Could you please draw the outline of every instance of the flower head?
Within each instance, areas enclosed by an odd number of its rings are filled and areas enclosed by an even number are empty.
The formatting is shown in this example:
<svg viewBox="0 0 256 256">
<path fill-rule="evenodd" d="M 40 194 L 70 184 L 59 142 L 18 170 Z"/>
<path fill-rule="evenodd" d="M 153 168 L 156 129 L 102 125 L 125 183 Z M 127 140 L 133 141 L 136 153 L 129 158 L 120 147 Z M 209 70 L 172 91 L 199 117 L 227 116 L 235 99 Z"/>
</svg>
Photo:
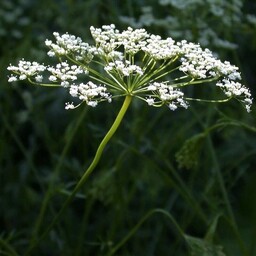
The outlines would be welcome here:
<svg viewBox="0 0 256 256">
<path fill-rule="evenodd" d="M 188 103 L 184 100 L 184 93 L 177 89 L 171 86 L 166 83 L 162 83 L 154 82 L 148 86 L 148 90 L 149 92 L 153 92 L 153 95 L 152 95 L 148 98 L 146 100 L 149 105 L 156 106 L 160 106 L 164 104 L 167 104 L 171 110 L 174 110 L 178 108 L 176 107 L 182 107 L 186 108 L 188 107 Z"/>
<path fill-rule="evenodd" d="M 19 81 L 17 80 L 22 80 L 33 77 L 37 77 L 38 74 L 46 70 L 46 66 L 45 66 L 34 61 L 32 62 L 23 60 L 20 60 L 18 66 L 9 65 L 8 70 L 13 72 L 14 73 L 13 75 L 9 77 L 8 82 Z"/>
<path fill-rule="evenodd" d="M 101 101 L 111 102 L 113 98 L 129 95 L 136 97 L 155 107 L 166 105 L 172 110 L 182 107 L 187 109 L 189 101 L 194 99 L 185 96 L 183 88 L 199 84 L 209 84 L 209 86 L 215 82 L 217 87 L 223 91 L 222 98 L 214 100 L 205 99 L 207 101 L 222 102 L 235 98 L 244 104 L 248 112 L 252 103 L 251 93 L 248 88 L 238 82 L 241 78 L 238 68 L 228 62 L 217 59 L 209 49 L 202 49 L 200 45 L 185 41 L 176 42 L 171 38 L 163 39 L 157 35 L 150 34 L 144 29 L 134 29 L 130 27 L 121 32 L 113 25 L 105 25 L 100 28 L 90 28 L 94 44 L 83 42 L 81 38 L 67 33 L 61 35 L 54 31 L 55 42 L 47 39 L 44 44 L 50 49 L 47 54 L 51 57 L 58 57 L 59 62 L 55 67 L 27 61 L 21 60 L 17 67 L 10 65 L 7 69 L 13 72 L 8 81 L 12 82 L 26 79 L 33 84 L 59 86 L 67 87 L 70 95 L 89 105 L 94 107 Z M 68 103 L 65 109 L 71 109 L 76 106 L 72 103 Z M 195 99 L 203 101 L 203 99 Z"/>
</svg>

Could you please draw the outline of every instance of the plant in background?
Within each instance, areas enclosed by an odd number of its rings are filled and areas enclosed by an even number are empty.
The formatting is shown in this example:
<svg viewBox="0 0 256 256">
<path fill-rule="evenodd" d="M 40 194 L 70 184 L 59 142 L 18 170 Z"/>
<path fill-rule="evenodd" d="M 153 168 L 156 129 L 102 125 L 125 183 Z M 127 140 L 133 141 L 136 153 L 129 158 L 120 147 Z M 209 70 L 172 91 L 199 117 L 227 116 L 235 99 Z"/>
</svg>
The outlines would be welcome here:
<svg viewBox="0 0 256 256">
<path fill-rule="evenodd" d="M 180 107 L 187 109 L 190 101 L 220 102 L 226 102 L 234 98 L 243 104 L 249 113 L 252 102 L 250 90 L 239 82 L 241 78 L 238 68 L 227 61 L 223 62 L 216 58 L 209 49 L 202 49 L 200 45 L 184 41 L 176 42 L 171 38 L 163 39 L 157 35 L 150 34 L 144 29 L 136 29 L 128 28 L 122 32 L 116 29 L 115 25 L 107 25 L 100 28 L 91 27 L 91 33 L 95 43 L 91 45 L 85 42 L 80 38 L 68 33 L 61 35 L 55 31 L 54 35 L 56 42 L 46 39 L 45 44 L 50 49 L 47 56 L 56 58 L 59 62 L 54 66 L 22 60 L 16 66 L 10 65 L 7 69 L 13 73 L 9 77 L 8 82 L 15 82 L 21 80 L 26 80 L 33 85 L 52 87 L 59 86 L 68 90 L 75 102 L 67 103 L 65 109 L 73 109 L 83 104 L 95 107 L 101 102 L 105 101 L 110 103 L 117 98 L 124 98 L 123 104 L 113 124 L 101 142 L 91 164 L 78 182 L 56 217 L 46 231 L 43 236 L 51 229 L 70 202 L 85 182 L 98 163 L 105 147 L 118 128 L 132 100 L 136 98 L 154 107 L 168 106 L 172 111 Z M 209 95 L 205 98 L 190 96 L 186 90 L 188 86 L 197 86 L 201 85 L 209 91 L 209 87 L 215 84 L 217 89 L 223 95 L 218 99 L 211 99 Z M 35 243 L 31 245 L 31 250 L 35 245 Z"/>
<path fill-rule="evenodd" d="M 198 42 L 205 47 L 213 47 L 219 49 L 235 50 L 238 46 L 231 36 L 233 32 L 238 31 L 238 28 L 249 31 L 251 25 L 255 24 L 255 15 L 251 14 L 245 15 L 242 10 L 244 2 L 240 0 L 223 1 L 213 0 L 201 1 L 196 0 L 188 1 L 166 0 L 158 0 L 156 6 L 156 2 L 148 3 L 149 5 L 141 7 L 141 14 L 139 17 L 127 16 L 121 16 L 120 20 L 124 23 L 137 28 L 144 27 L 154 27 L 159 30 L 160 29 L 177 40 L 184 39 Z"/>
<path fill-rule="evenodd" d="M 0 21 L 1 25 L 0 32 L 0 41 L 1 43 L 5 43 L 8 41 L 12 46 L 13 40 L 19 40 L 24 37 L 25 29 L 30 25 L 31 21 L 26 12 L 29 7 L 29 2 L 23 1 L 14 1 L 10 2 L 10 1 L 3 0 L 0 4 Z"/>
</svg>

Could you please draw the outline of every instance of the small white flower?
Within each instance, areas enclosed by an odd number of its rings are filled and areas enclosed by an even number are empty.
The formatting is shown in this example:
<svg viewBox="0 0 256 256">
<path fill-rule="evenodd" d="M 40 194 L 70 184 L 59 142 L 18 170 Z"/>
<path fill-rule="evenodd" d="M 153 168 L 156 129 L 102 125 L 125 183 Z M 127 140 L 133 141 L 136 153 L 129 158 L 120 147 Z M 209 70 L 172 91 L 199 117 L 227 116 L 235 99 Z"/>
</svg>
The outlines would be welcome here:
<svg viewBox="0 0 256 256">
<path fill-rule="evenodd" d="M 22 73 L 19 77 L 19 80 L 25 80 L 27 77 L 27 75 L 23 74 Z"/>
<path fill-rule="evenodd" d="M 155 102 L 153 98 L 146 98 L 146 103 L 147 101 L 148 105 L 152 106 Z"/>
<path fill-rule="evenodd" d="M 8 80 L 8 82 L 13 82 L 18 81 L 17 77 L 12 75 L 11 75 Z"/>
<path fill-rule="evenodd" d="M 49 57 L 54 57 L 55 56 L 55 52 L 53 50 L 49 50 L 51 51 L 47 51 L 49 52 L 47 53 Z"/>
<path fill-rule="evenodd" d="M 78 86 L 74 85 L 71 85 L 69 91 L 70 95 L 74 97 L 78 97 Z"/>
<path fill-rule="evenodd" d="M 47 39 L 45 41 L 45 45 L 49 47 L 50 46 L 52 45 L 52 41 Z"/>
<path fill-rule="evenodd" d="M 49 76 L 48 80 L 49 78 L 49 81 L 53 82 L 57 81 L 57 77 L 53 75 Z"/>
<path fill-rule="evenodd" d="M 43 81 L 43 76 L 41 75 L 37 75 L 35 78 L 36 82 L 40 83 L 41 82 Z"/>
<path fill-rule="evenodd" d="M 177 109 L 177 106 L 175 104 L 171 103 L 168 105 L 170 109 L 171 110 L 173 111 Z"/>
<path fill-rule="evenodd" d="M 98 101 L 88 101 L 87 105 L 92 107 L 96 107 L 98 103 L 96 102 Z"/>
<path fill-rule="evenodd" d="M 71 84 L 67 81 L 62 81 L 61 84 L 61 86 L 65 87 L 65 88 L 69 86 Z"/>
<path fill-rule="evenodd" d="M 72 109 L 76 108 L 75 107 L 73 103 L 66 102 L 68 103 L 65 103 L 65 109 L 67 110 Z"/>
</svg>

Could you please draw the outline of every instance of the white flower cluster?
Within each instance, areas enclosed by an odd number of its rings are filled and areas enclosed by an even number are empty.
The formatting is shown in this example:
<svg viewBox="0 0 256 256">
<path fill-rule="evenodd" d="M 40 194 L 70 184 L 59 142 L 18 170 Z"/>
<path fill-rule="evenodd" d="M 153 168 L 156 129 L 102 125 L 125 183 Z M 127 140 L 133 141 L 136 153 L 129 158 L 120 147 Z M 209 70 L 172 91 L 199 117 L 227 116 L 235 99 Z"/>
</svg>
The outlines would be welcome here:
<svg viewBox="0 0 256 256">
<path fill-rule="evenodd" d="M 147 87 L 148 91 L 152 91 L 154 94 L 150 96 L 146 100 L 146 101 L 149 105 L 156 106 L 160 106 L 166 103 L 169 107 L 172 111 L 173 110 L 177 109 L 177 107 L 182 107 L 186 108 L 188 107 L 188 103 L 184 100 L 184 93 L 177 89 L 175 89 L 170 85 L 166 83 L 162 83 L 154 82 Z"/>
<path fill-rule="evenodd" d="M 140 67 L 136 65 L 132 65 L 130 61 L 126 60 L 125 63 L 123 61 L 117 60 L 116 61 L 108 63 L 108 64 L 104 69 L 108 72 L 115 71 L 113 72 L 118 72 L 122 75 L 120 76 L 128 76 L 132 74 L 136 74 L 143 75 L 143 71 Z"/>
<path fill-rule="evenodd" d="M 145 46 L 147 45 L 147 41 L 144 39 L 147 39 L 149 36 L 146 30 L 144 29 L 138 29 L 134 30 L 130 27 L 128 27 L 127 30 L 123 31 L 118 37 L 118 40 L 120 44 L 124 46 L 125 52 L 125 53 L 129 54 L 134 55 L 138 52 Z"/>
<path fill-rule="evenodd" d="M 111 96 L 107 91 L 107 88 L 104 86 L 97 85 L 90 81 L 86 84 L 82 83 L 78 84 L 72 84 L 69 89 L 69 93 L 74 97 L 78 97 L 82 102 L 86 102 L 86 104 L 93 107 L 97 106 L 97 105 L 99 101 L 104 99 L 110 102 L 112 101 Z M 67 103 L 66 105 L 66 109 L 70 109 L 75 108 L 74 104 L 72 103 Z"/>
<path fill-rule="evenodd" d="M 209 49 L 202 49 L 200 45 L 184 41 L 176 42 L 171 38 L 163 39 L 159 36 L 150 34 L 144 29 L 136 29 L 128 28 L 120 33 L 113 24 L 103 26 L 99 28 L 90 27 L 95 46 L 84 43 L 81 38 L 68 34 L 60 35 L 55 31 L 56 44 L 47 39 L 46 44 L 50 49 L 47 55 L 59 57 L 60 62 L 55 67 L 42 65 L 35 62 L 20 61 L 17 67 L 11 66 L 7 68 L 15 74 L 9 77 L 9 82 L 26 79 L 35 84 L 45 85 L 43 81 L 50 81 L 52 85 L 58 85 L 69 88 L 70 94 L 91 106 L 96 106 L 99 101 L 111 101 L 110 94 L 114 97 L 130 95 L 146 101 L 149 105 L 156 106 L 167 105 L 173 110 L 179 107 L 188 108 L 187 101 L 192 98 L 186 98 L 183 92 L 178 89 L 190 85 L 218 81 L 217 86 L 222 89 L 228 99 L 235 98 L 242 102 L 249 112 L 252 102 L 251 95 L 249 89 L 237 82 L 241 78 L 238 68 L 226 61 L 222 62 L 214 56 Z M 86 76 L 90 82 L 77 83 L 81 76 Z M 47 80 L 43 72 L 50 73 Z M 73 108 L 73 104 L 68 104 L 65 108 Z M 223 102 L 223 100 L 217 100 L 214 102 Z M 97 86 L 94 82 L 100 83 Z"/>
<path fill-rule="evenodd" d="M 204 50 L 198 45 L 184 40 L 176 44 L 180 47 L 182 56 L 180 60 L 182 64 L 179 69 L 179 70 L 192 76 L 196 78 L 203 79 L 213 77 L 230 76 L 230 79 L 241 79 L 239 72 L 237 72 L 238 68 L 232 65 L 227 61 L 223 63 L 215 57 L 209 49 Z"/>
<path fill-rule="evenodd" d="M 224 93 L 228 96 L 226 97 L 233 97 L 240 98 L 241 96 L 241 101 L 244 103 L 246 108 L 248 112 L 250 111 L 250 107 L 252 103 L 251 94 L 248 88 L 247 88 L 240 83 L 239 82 L 235 82 L 231 80 L 227 79 L 223 79 L 222 81 L 217 83 L 216 86 L 217 86 L 223 89 Z M 244 96 L 245 94 L 245 98 Z"/>
<path fill-rule="evenodd" d="M 96 43 L 96 47 L 99 48 L 101 48 L 105 54 L 111 53 L 118 45 L 117 42 L 118 41 L 117 39 L 120 33 L 119 34 L 119 30 L 116 29 L 114 24 L 110 25 L 105 25 L 101 27 L 103 28 L 94 28 L 92 25 L 90 28 L 91 33 Z"/>
<path fill-rule="evenodd" d="M 78 79 L 78 74 L 88 74 L 88 72 L 79 66 L 75 65 L 70 65 L 66 62 L 57 63 L 56 67 L 49 66 L 45 66 L 36 62 L 20 60 L 17 67 L 10 65 L 7 69 L 13 72 L 16 75 L 11 75 L 8 80 L 8 82 L 15 82 L 15 81 L 28 79 L 32 82 L 41 84 L 43 81 L 44 76 L 43 76 L 42 72 L 46 71 L 50 72 L 48 79 L 51 82 L 56 83 L 60 83 L 61 86 L 66 87 L 70 86 L 70 81 L 72 82 Z"/>
<path fill-rule="evenodd" d="M 68 34 L 68 33 L 61 35 L 57 32 L 54 32 L 53 34 L 56 40 L 56 43 L 54 43 L 50 40 L 47 39 L 45 42 L 46 46 L 48 46 L 51 50 L 47 53 L 49 57 L 67 55 L 71 54 L 76 60 L 82 60 L 86 63 L 90 62 L 94 56 L 96 49 L 96 48 L 91 46 L 87 43 L 83 42 L 81 38 L 80 37 L 76 37 L 73 35 Z"/>
<path fill-rule="evenodd" d="M 56 65 L 56 67 L 48 67 L 47 69 L 51 74 L 48 79 L 50 80 L 48 81 L 54 82 L 61 81 L 61 86 L 66 87 L 68 87 L 70 84 L 69 80 L 70 81 L 74 81 L 78 79 L 78 75 L 81 74 L 87 74 L 89 73 L 82 68 L 82 67 L 75 65 L 71 65 L 71 66 L 66 62 L 61 62 Z"/>
<path fill-rule="evenodd" d="M 159 36 L 155 35 L 151 35 L 149 39 L 147 39 L 147 43 L 142 49 L 143 51 L 153 58 L 157 60 L 164 60 L 171 59 L 180 55 L 181 54 L 181 50 L 179 46 L 177 45 L 175 45 L 175 41 L 171 38 L 168 38 L 164 40 Z"/>
<path fill-rule="evenodd" d="M 8 70 L 13 72 L 15 75 L 13 75 L 13 74 L 9 77 L 8 82 L 14 82 L 20 80 L 24 80 L 30 77 L 34 77 L 37 76 L 38 73 L 41 72 L 45 71 L 46 67 L 45 66 L 34 61 L 35 62 L 26 61 L 22 59 L 21 62 L 20 60 L 17 67 L 12 65 L 11 65 L 7 68 Z M 41 78 L 42 77 L 37 77 L 37 80 L 40 80 Z"/>
</svg>

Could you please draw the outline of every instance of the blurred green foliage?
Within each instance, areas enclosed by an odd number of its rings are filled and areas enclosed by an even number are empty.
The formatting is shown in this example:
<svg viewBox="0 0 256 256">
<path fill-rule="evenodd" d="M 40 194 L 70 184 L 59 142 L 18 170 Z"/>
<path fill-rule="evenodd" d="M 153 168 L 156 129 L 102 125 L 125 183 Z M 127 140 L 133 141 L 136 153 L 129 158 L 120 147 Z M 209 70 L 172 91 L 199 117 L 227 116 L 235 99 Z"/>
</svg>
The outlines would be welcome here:
<svg viewBox="0 0 256 256">
<path fill-rule="evenodd" d="M 121 127 L 107 148 L 97 169 L 49 235 L 36 247 L 31 255 L 112 255 L 132 256 L 147 255 L 214 255 L 251 256 L 256 255 L 256 173 L 256 125 L 255 106 L 249 115 L 236 101 L 225 105 L 210 105 L 195 103 L 187 110 L 171 112 L 167 109 L 154 109 L 135 101 L 129 111 Z M 255 98 L 256 4 L 251 0 L 240 0 L 220 1 L 214 0 L 160 1 L 68 0 L 64 1 L 1 0 L 0 5 L 0 57 L 1 75 L 0 98 L 0 137 L 0 255 L 23 255 L 30 245 L 45 229 L 55 215 L 93 157 L 99 142 L 111 124 L 120 106 L 118 102 L 91 109 L 84 106 L 72 111 L 64 111 L 64 103 L 68 97 L 66 90 L 38 88 L 21 83 L 13 85 L 7 84 L 7 65 L 21 58 L 47 63 L 44 40 L 51 37 L 53 31 L 72 33 L 90 42 L 89 27 L 113 23 L 122 29 L 130 22 L 137 26 L 146 26 L 149 31 L 176 39 L 184 39 L 202 42 L 202 37 L 208 31 L 204 46 L 213 50 L 224 60 L 229 60 L 240 67 L 244 80 Z M 162 209 L 154 214 L 147 214 L 153 209 Z M 211 230 L 211 240 L 204 235 Z M 42 206 L 47 193 L 50 199 Z M 176 223 L 184 234 L 178 233 Z"/>
</svg>

